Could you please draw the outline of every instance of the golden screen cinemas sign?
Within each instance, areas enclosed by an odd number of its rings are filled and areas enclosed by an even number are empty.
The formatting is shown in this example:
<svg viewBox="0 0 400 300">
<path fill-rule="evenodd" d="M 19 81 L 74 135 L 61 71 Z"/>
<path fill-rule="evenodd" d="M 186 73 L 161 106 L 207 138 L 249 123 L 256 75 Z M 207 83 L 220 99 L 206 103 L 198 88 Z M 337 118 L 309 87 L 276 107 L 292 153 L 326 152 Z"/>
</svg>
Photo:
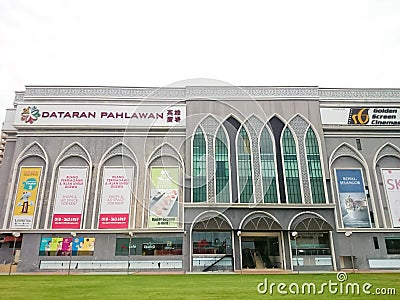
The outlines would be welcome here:
<svg viewBox="0 0 400 300">
<path fill-rule="evenodd" d="M 135 127 L 185 127 L 186 119 L 186 105 L 168 105 L 135 105 L 137 106 L 127 105 L 18 105 L 16 112 L 15 127 L 23 127 L 70 126 L 103 126 L 126 127 L 134 126 Z"/>
<path fill-rule="evenodd" d="M 364 125 L 379 126 L 400 126 L 400 108 L 321 108 L 321 117 L 323 125 L 356 125 L 360 126 Z"/>
</svg>

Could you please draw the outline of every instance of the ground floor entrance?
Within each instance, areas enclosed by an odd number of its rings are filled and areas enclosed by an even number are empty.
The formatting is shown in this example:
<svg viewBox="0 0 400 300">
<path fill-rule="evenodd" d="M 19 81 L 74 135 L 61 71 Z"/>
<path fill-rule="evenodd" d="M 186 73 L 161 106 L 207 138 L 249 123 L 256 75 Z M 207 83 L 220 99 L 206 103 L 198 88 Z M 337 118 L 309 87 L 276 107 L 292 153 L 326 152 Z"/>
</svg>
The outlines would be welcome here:
<svg viewBox="0 0 400 300">
<path fill-rule="evenodd" d="M 283 257 L 280 233 L 253 233 L 249 232 L 242 235 L 241 240 L 241 258 L 242 269 L 265 269 L 282 268 L 283 264 Z"/>
</svg>

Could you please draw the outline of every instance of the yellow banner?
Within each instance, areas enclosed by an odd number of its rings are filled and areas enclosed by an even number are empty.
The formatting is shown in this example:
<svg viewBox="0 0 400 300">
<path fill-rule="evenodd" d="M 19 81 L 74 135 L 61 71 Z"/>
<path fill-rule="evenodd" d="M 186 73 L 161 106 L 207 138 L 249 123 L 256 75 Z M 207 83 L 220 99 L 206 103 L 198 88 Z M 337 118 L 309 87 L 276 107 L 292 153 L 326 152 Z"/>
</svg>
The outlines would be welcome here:
<svg viewBox="0 0 400 300">
<path fill-rule="evenodd" d="M 40 167 L 21 167 L 19 177 L 17 191 L 15 201 L 13 216 L 13 221 L 12 228 L 32 228 L 32 224 L 37 200 L 42 168 Z"/>
</svg>

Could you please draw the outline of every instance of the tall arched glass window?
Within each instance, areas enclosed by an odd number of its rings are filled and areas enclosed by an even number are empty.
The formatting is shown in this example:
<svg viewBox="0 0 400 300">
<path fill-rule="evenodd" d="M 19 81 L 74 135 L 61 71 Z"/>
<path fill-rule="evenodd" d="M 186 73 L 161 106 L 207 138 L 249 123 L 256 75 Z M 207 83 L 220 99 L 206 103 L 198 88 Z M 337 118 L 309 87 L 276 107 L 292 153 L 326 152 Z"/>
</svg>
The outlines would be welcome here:
<svg viewBox="0 0 400 300">
<path fill-rule="evenodd" d="M 323 177 L 319 149 L 318 142 L 315 134 L 311 127 L 307 130 L 306 139 L 306 148 L 308 168 L 309 173 L 312 196 L 313 203 L 326 203 L 325 195 Z"/>
<path fill-rule="evenodd" d="M 238 168 L 239 186 L 239 195 L 240 203 L 248 203 L 253 202 L 253 188 L 252 175 L 251 154 L 251 150 L 249 137 L 247 131 L 242 127 L 241 127 L 237 141 Z"/>
<path fill-rule="evenodd" d="M 296 144 L 290 129 L 286 127 L 283 133 L 282 143 L 283 157 L 285 173 L 287 197 L 288 203 L 302 203 L 302 198 L 300 185 L 299 172 L 297 157 Z"/>
<path fill-rule="evenodd" d="M 260 153 L 261 165 L 262 181 L 263 189 L 264 203 L 278 203 L 278 199 L 276 181 L 276 171 L 274 157 L 274 153 L 273 142 L 270 135 L 269 131 L 264 127 L 261 134 L 260 139 Z"/>
<path fill-rule="evenodd" d="M 193 147 L 192 151 L 193 155 L 192 174 L 193 180 L 192 178 L 193 184 L 193 195 L 192 202 L 206 202 L 207 200 L 206 171 L 206 142 L 202 131 L 199 127 L 195 133 L 193 140 Z"/>
<path fill-rule="evenodd" d="M 216 190 L 216 203 L 226 203 L 230 202 L 229 175 L 229 166 L 228 145 L 227 138 L 225 132 L 221 126 L 217 132 L 215 143 L 215 166 Z"/>
</svg>

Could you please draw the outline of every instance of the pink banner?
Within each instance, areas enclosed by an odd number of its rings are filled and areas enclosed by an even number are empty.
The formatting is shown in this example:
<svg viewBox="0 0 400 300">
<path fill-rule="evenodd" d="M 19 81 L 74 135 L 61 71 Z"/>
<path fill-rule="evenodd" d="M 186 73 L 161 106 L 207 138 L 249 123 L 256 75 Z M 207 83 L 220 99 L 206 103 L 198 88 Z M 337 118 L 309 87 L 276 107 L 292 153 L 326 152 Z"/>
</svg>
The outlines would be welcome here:
<svg viewBox="0 0 400 300">
<path fill-rule="evenodd" d="M 81 214 L 54 214 L 53 217 L 52 228 L 55 229 L 80 229 L 81 219 Z"/>
<path fill-rule="evenodd" d="M 99 229 L 124 229 L 128 228 L 129 214 L 101 214 L 99 220 Z"/>
</svg>

